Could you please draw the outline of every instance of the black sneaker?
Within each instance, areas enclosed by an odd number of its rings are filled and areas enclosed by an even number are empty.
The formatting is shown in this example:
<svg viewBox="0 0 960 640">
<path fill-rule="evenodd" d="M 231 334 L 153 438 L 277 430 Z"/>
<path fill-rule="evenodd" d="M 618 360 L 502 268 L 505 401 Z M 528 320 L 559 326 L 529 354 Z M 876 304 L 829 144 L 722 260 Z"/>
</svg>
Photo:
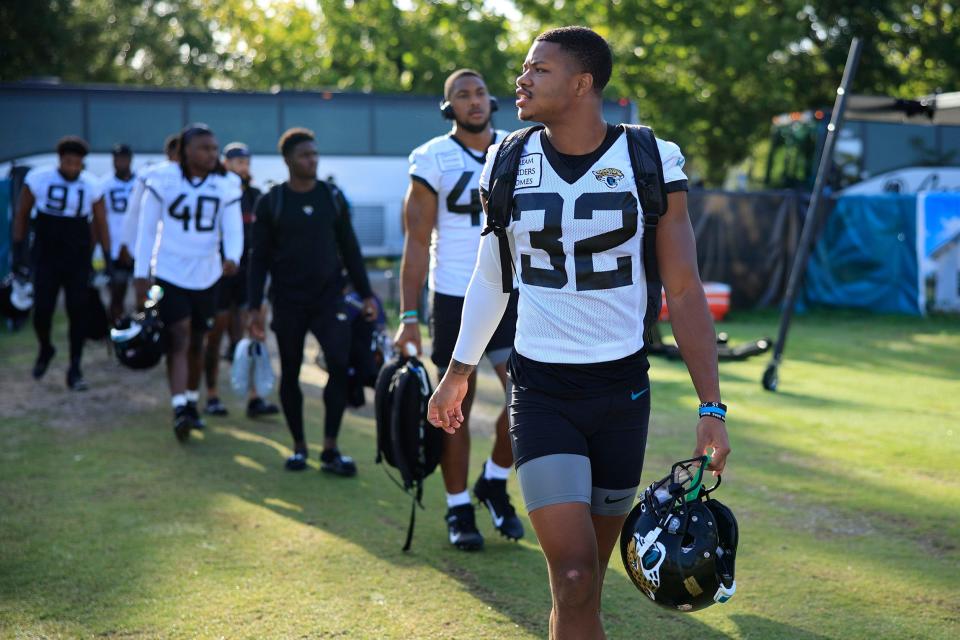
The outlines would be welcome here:
<svg viewBox="0 0 960 640">
<path fill-rule="evenodd" d="M 472 503 L 449 508 L 445 517 L 447 524 L 450 543 L 459 550 L 468 551 L 482 550 L 485 541 L 476 526 L 474 508 Z"/>
<path fill-rule="evenodd" d="M 186 405 L 182 405 L 174 408 L 174 424 L 173 426 L 174 434 L 178 442 L 184 443 L 189 439 L 190 431 L 193 426 L 193 420 Z"/>
<path fill-rule="evenodd" d="M 524 527 L 511 503 L 510 498 L 506 490 L 506 480 L 486 479 L 482 472 L 473 489 L 474 493 L 478 501 L 486 506 L 491 516 L 494 526 L 502 536 L 512 540 L 518 540 L 524 536 Z"/>
<path fill-rule="evenodd" d="M 42 346 L 40 349 L 32 371 L 33 378 L 37 380 L 41 379 L 45 374 L 51 361 L 56 354 L 56 350 L 52 345 L 45 349 Z"/>
<path fill-rule="evenodd" d="M 307 452 L 295 452 L 292 456 L 288 457 L 285 463 L 285 469 L 289 471 L 301 471 L 307 469 Z"/>
<path fill-rule="evenodd" d="M 332 450 L 326 450 L 321 453 L 321 471 L 345 477 L 351 477 L 357 474 L 357 468 L 354 461 L 351 457 L 342 455 L 336 448 Z"/>
<path fill-rule="evenodd" d="M 213 416 L 221 416 L 219 417 L 227 416 L 229 413 L 227 409 L 217 397 L 207 398 L 204 413 Z"/>
<path fill-rule="evenodd" d="M 200 416 L 198 411 L 196 402 L 188 401 L 186 405 L 186 410 L 192 424 L 191 428 L 201 431 L 205 429 L 206 424 Z"/>
<path fill-rule="evenodd" d="M 246 411 L 248 418 L 255 418 L 267 415 L 274 415 L 280 412 L 277 405 L 265 401 L 261 398 L 257 397 L 249 400 Z"/>
<path fill-rule="evenodd" d="M 80 392 L 85 391 L 89 388 L 83 377 L 81 370 L 77 367 L 71 367 L 68 371 L 66 377 L 66 385 L 71 390 Z"/>
</svg>

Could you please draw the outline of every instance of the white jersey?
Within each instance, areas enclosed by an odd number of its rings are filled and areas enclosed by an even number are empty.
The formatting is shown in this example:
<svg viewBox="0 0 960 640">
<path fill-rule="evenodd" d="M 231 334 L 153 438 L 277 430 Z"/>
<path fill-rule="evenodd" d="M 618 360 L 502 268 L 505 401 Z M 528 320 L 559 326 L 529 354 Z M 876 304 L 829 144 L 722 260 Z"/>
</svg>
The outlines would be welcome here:
<svg viewBox="0 0 960 640">
<path fill-rule="evenodd" d="M 102 195 L 99 180 L 87 171 L 82 171 L 75 180 L 69 181 L 63 177 L 56 165 L 30 170 L 25 177 L 25 183 L 29 188 L 35 199 L 35 208 L 38 214 L 42 214 L 60 217 L 78 217 L 91 218 L 94 203 L 101 199 Z"/>
<path fill-rule="evenodd" d="M 174 162 L 166 160 L 150 165 L 137 174 L 131 194 L 127 213 L 123 225 L 121 239 L 121 245 L 126 245 L 133 255 L 136 245 L 140 210 L 145 191 L 144 184 L 152 173 L 165 170 L 169 168 L 179 166 Z"/>
<path fill-rule="evenodd" d="M 519 354 L 539 362 L 580 364 L 612 361 L 634 354 L 644 346 L 643 329 L 647 292 L 642 258 L 643 236 L 642 218 L 625 134 L 610 136 L 594 155 L 595 161 L 572 172 L 540 131 L 529 137 L 521 159 L 508 233 L 520 290 L 515 348 Z M 668 191 L 686 190 L 686 177 L 682 170 L 684 159 L 677 144 L 657 140 Z M 481 278 L 489 287 L 500 286 L 499 254 L 495 239 L 485 243 L 475 278 Z M 480 184 L 486 191 L 496 149 L 490 149 Z"/>
<path fill-rule="evenodd" d="M 446 295 L 464 297 L 475 265 L 484 218 L 479 196 L 479 178 L 485 159 L 485 154 L 467 148 L 450 134 L 434 138 L 414 150 L 409 157 L 411 178 L 429 187 L 438 197 L 437 223 L 431 235 L 428 286 L 430 290 Z M 492 143 L 499 143 L 506 135 L 506 131 L 494 131 Z"/>
<path fill-rule="evenodd" d="M 137 181 L 136 176 L 132 175 L 126 180 L 119 179 L 114 173 L 105 178 L 101 184 L 101 189 L 103 194 L 111 243 L 111 258 L 115 260 L 119 257 L 120 248 L 123 243 L 123 232 L 125 219 L 130 206 L 131 193 Z"/>
<path fill-rule="evenodd" d="M 134 277 L 147 277 L 152 262 L 154 276 L 178 286 L 194 290 L 205 289 L 215 284 L 222 274 L 220 245 L 222 240 L 224 258 L 239 263 L 243 248 L 242 217 L 239 204 L 241 193 L 235 181 L 226 176 L 211 173 L 204 180 L 187 180 L 177 164 L 151 173 L 144 183 L 145 193 L 141 206 L 140 221 L 136 246 Z"/>
</svg>

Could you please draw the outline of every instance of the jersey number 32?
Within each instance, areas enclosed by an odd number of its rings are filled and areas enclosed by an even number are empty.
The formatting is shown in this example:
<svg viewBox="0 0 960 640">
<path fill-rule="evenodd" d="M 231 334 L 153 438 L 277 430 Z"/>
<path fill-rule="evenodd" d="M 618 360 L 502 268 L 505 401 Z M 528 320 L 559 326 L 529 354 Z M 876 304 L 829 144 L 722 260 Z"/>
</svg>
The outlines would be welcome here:
<svg viewBox="0 0 960 640">
<path fill-rule="evenodd" d="M 577 198 L 574 205 L 574 220 L 592 220 L 596 211 L 619 211 L 622 215 L 622 227 L 574 242 L 574 258 L 576 285 L 577 291 L 607 290 L 633 284 L 633 265 L 631 256 L 618 256 L 615 270 L 595 271 L 593 256 L 619 246 L 636 235 L 638 228 L 638 207 L 636 199 L 630 192 L 611 192 L 607 193 L 584 193 Z M 523 193 L 515 195 L 513 218 L 518 221 L 525 212 L 544 211 L 544 229 L 529 232 L 530 245 L 547 253 L 551 268 L 532 267 L 532 255 L 520 253 L 520 276 L 523 282 L 529 285 L 558 289 L 565 287 L 569 279 L 566 267 L 566 256 L 562 241 L 562 223 L 563 199 L 558 193 Z"/>
</svg>

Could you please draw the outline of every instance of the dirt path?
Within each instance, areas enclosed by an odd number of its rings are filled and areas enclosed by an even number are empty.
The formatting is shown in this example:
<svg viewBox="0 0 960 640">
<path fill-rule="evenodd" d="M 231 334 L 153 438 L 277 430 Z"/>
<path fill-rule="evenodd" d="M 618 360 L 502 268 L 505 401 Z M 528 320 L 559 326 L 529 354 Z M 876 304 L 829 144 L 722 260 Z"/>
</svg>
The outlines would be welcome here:
<svg viewBox="0 0 960 640">
<path fill-rule="evenodd" d="M 0 340 L 5 341 L 3 362 L 0 367 L 0 420 L 34 415 L 45 424 L 60 429 L 79 431 L 94 430 L 102 426 L 112 426 L 144 412 L 168 406 L 169 399 L 163 365 L 144 371 L 132 371 L 121 366 L 108 350 L 108 342 L 88 342 L 84 351 L 83 370 L 90 389 L 82 393 L 69 392 L 65 384 L 68 355 L 65 322 L 59 321 L 55 329 L 54 343 L 58 351 L 45 377 L 38 382 L 29 375 L 37 348 L 31 328 L 28 324 L 17 335 L 0 334 Z M 503 393 L 492 369 L 485 363 L 480 369 L 477 400 L 474 404 L 472 431 L 479 434 L 490 434 L 503 401 Z M 313 337 L 307 339 L 301 378 L 304 394 L 320 398 L 328 375 L 314 363 L 320 348 Z M 219 393 L 231 412 L 244 412 L 245 402 L 235 396 L 229 385 L 229 362 L 221 361 Z M 365 407 L 349 410 L 373 420 L 373 390 L 367 389 Z M 280 372 L 272 332 L 268 341 L 274 361 L 274 371 Z M 425 357 L 434 386 L 437 382 L 435 366 Z M 271 400 L 278 402 L 275 389 Z M 424 348 L 429 354 L 429 341 Z"/>
</svg>

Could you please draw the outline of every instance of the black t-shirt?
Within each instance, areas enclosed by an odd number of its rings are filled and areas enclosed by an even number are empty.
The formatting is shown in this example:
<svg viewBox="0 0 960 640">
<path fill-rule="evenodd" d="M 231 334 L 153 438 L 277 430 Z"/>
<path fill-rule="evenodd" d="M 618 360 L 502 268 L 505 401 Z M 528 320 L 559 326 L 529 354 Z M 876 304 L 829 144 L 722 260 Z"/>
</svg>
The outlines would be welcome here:
<svg viewBox="0 0 960 640">
<path fill-rule="evenodd" d="M 250 304 L 254 309 L 261 304 L 267 272 L 272 277 L 271 294 L 274 303 L 308 307 L 323 306 L 341 294 L 344 286 L 343 272 L 344 266 L 356 291 L 363 297 L 371 296 L 371 291 L 360 249 L 347 208 L 335 206 L 331 189 L 326 183 L 319 181 L 310 192 L 301 193 L 291 190 L 286 183 L 274 189 L 282 189 L 282 209 L 278 216 L 271 208 L 273 200 L 270 193 L 263 195 L 256 205 L 250 266 Z"/>
</svg>

